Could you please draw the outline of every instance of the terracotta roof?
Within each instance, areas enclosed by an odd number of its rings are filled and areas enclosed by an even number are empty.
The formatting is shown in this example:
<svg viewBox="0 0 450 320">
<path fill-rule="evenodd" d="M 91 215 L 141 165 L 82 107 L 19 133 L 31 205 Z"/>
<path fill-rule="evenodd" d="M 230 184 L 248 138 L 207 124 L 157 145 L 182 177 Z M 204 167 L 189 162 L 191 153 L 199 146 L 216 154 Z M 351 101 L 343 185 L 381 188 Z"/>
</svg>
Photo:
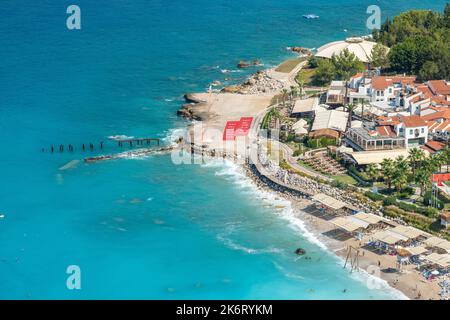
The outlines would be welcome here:
<svg viewBox="0 0 450 320">
<path fill-rule="evenodd" d="M 424 95 L 424 98 L 428 98 L 434 95 L 433 93 L 427 84 L 418 84 L 420 85 L 415 85 L 415 86 L 417 93 L 420 93 Z"/>
<path fill-rule="evenodd" d="M 431 140 L 429 140 L 426 144 L 426 146 L 436 152 L 444 148 L 445 146 L 445 144 L 437 141 Z"/>
<path fill-rule="evenodd" d="M 384 116 L 379 116 L 378 119 L 378 124 L 382 126 L 389 126 L 398 125 L 400 122 L 399 117 L 397 116 L 388 117 Z"/>
<path fill-rule="evenodd" d="M 438 123 L 438 125 L 433 127 L 433 129 L 431 130 L 436 131 L 443 132 L 450 131 L 450 120 L 447 120 L 441 123 Z"/>
<path fill-rule="evenodd" d="M 392 126 L 400 124 L 400 121 L 394 120 L 390 121 L 380 121 L 377 123 L 381 126 Z"/>
<path fill-rule="evenodd" d="M 427 121 L 427 126 L 428 124 L 429 131 L 433 131 L 436 127 L 440 125 L 441 124 L 435 121 Z"/>
<path fill-rule="evenodd" d="M 422 117 L 423 119 L 427 121 L 441 119 L 446 119 L 444 120 L 450 119 L 450 110 L 449 108 L 445 108 L 443 111 L 439 111 Z"/>
<path fill-rule="evenodd" d="M 445 80 L 429 80 L 428 83 L 430 87 L 434 94 L 441 95 L 450 95 L 450 87 Z"/>
<path fill-rule="evenodd" d="M 383 90 L 387 88 L 392 85 L 393 85 L 392 79 L 389 79 L 385 77 L 374 77 L 372 80 L 372 88 L 376 90 Z"/>
<path fill-rule="evenodd" d="M 433 96 L 432 98 L 431 96 L 431 101 L 439 105 L 443 105 L 450 106 L 450 101 L 447 100 L 443 97 L 437 96 Z"/>
<path fill-rule="evenodd" d="M 414 84 L 416 80 L 416 76 L 394 76 L 392 78 L 395 83 L 401 83 L 404 85 L 412 85 Z"/>
<path fill-rule="evenodd" d="M 396 136 L 396 134 L 393 130 L 391 126 L 379 126 L 375 128 L 379 136 L 387 136 L 392 137 Z"/>
<path fill-rule="evenodd" d="M 383 90 L 396 83 L 402 84 L 403 85 L 412 84 L 415 82 L 416 78 L 415 76 L 391 76 L 393 77 L 385 76 L 377 76 L 372 78 L 372 88 L 376 89 L 377 90 Z"/>
<path fill-rule="evenodd" d="M 407 127 L 418 127 L 427 126 L 427 124 L 423 118 L 419 116 L 415 115 L 411 115 L 413 116 L 404 116 L 402 117 L 402 121 L 406 128 Z"/>
</svg>

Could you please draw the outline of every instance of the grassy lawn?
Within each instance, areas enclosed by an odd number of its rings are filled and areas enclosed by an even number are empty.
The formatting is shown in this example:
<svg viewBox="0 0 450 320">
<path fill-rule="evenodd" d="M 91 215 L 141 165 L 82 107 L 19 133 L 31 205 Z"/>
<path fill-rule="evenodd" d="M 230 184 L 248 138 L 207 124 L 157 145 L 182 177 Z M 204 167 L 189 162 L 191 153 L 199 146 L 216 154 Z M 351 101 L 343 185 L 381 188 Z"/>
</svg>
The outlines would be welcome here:
<svg viewBox="0 0 450 320">
<path fill-rule="evenodd" d="M 288 73 L 292 71 L 299 63 L 305 60 L 305 58 L 296 58 L 294 59 L 290 59 L 285 61 L 276 68 L 275 71 L 284 73 Z"/>
<path fill-rule="evenodd" d="M 334 180 L 335 180 L 339 182 L 344 183 L 348 185 L 356 185 L 359 183 L 354 178 L 349 175 L 346 174 L 342 175 L 332 176 L 328 174 L 322 173 L 323 175 L 328 176 Z M 318 171 L 311 166 L 304 162 L 300 160 L 298 162 L 299 166 L 300 165 L 315 172 L 317 172 L 321 173 L 321 172 Z"/>
<path fill-rule="evenodd" d="M 348 175 L 345 174 L 343 175 L 332 176 L 330 177 L 337 181 L 343 183 L 350 185 L 357 185 L 358 183 L 354 178 Z"/>
<path fill-rule="evenodd" d="M 313 78 L 315 74 L 316 70 L 317 69 L 311 68 L 304 68 L 300 70 L 297 76 L 303 79 L 305 85 L 308 86 L 313 86 Z"/>
</svg>

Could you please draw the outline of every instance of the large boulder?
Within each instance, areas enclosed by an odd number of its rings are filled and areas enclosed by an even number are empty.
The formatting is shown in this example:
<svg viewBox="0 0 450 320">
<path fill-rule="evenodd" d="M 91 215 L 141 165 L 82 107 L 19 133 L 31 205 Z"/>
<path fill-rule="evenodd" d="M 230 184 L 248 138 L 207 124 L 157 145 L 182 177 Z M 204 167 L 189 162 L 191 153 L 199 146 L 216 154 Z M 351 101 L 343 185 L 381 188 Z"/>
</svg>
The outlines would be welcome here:
<svg viewBox="0 0 450 320">
<path fill-rule="evenodd" d="M 237 66 L 239 68 L 248 68 L 250 65 L 251 64 L 243 60 L 239 61 L 239 62 Z"/>
<path fill-rule="evenodd" d="M 221 92 L 228 93 L 236 93 L 240 92 L 241 88 L 242 90 L 241 86 L 236 85 L 232 85 L 230 86 L 224 87 L 221 91 Z"/>
</svg>

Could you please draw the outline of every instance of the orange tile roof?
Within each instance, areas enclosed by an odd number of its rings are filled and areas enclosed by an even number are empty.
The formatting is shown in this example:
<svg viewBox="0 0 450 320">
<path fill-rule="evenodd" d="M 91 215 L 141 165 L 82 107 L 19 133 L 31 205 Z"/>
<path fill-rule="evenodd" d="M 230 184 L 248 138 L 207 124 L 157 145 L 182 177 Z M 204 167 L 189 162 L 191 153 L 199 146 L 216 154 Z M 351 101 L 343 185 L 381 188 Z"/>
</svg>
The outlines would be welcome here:
<svg viewBox="0 0 450 320">
<path fill-rule="evenodd" d="M 403 123 L 404 123 L 405 127 L 418 127 L 427 126 L 427 124 L 423 118 L 419 116 L 415 115 L 411 115 L 413 116 L 404 116 L 401 118 Z"/>
<path fill-rule="evenodd" d="M 428 83 L 430 87 L 434 94 L 441 95 L 450 95 L 450 87 L 445 80 L 429 80 Z"/>
<path fill-rule="evenodd" d="M 430 131 L 433 131 L 439 124 L 438 122 L 432 121 L 428 121 L 427 124 Z"/>
<path fill-rule="evenodd" d="M 445 146 L 445 144 L 437 141 L 431 140 L 429 140 L 426 144 L 427 147 L 435 151 L 438 151 L 444 148 Z"/>
<path fill-rule="evenodd" d="M 398 125 L 400 122 L 399 117 L 397 116 L 388 117 L 384 116 L 379 116 L 378 119 L 378 124 L 382 126 L 389 126 Z"/>
<path fill-rule="evenodd" d="M 450 108 L 445 108 L 445 110 L 440 111 L 427 115 L 423 116 L 422 118 L 427 121 L 431 121 L 439 119 L 446 119 L 444 120 L 450 119 Z"/>
<path fill-rule="evenodd" d="M 450 131 L 449 125 L 450 127 L 450 120 L 447 120 L 445 121 L 438 126 L 434 128 L 436 131 L 440 131 L 442 132 L 446 131 Z"/>
<path fill-rule="evenodd" d="M 393 84 L 392 79 L 388 79 L 385 77 L 374 77 L 372 80 L 372 88 L 376 90 L 383 90 L 387 88 Z"/>
<path fill-rule="evenodd" d="M 443 105 L 450 106 L 450 101 L 447 100 L 443 97 L 437 96 L 435 96 L 431 98 L 431 101 L 439 105 Z"/>
<path fill-rule="evenodd" d="M 396 136 L 396 134 L 393 130 L 391 126 L 379 126 L 375 128 L 377 133 L 381 136 L 388 136 L 392 137 Z"/>
<path fill-rule="evenodd" d="M 372 78 L 372 87 L 376 90 L 383 90 L 396 83 L 400 83 L 403 85 L 412 84 L 415 82 L 416 78 L 415 76 L 394 76 L 390 77 L 386 76 L 377 76 Z"/>
</svg>

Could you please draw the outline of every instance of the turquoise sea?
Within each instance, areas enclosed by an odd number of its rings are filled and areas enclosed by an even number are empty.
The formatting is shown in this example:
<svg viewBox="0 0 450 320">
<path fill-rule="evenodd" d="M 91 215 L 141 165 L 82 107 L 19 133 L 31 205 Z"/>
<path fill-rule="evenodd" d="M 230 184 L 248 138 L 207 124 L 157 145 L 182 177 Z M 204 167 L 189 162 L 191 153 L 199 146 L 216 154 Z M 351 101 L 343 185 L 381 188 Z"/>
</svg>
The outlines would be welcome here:
<svg viewBox="0 0 450 320">
<path fill-rule="evenodd" d="M 201 299 L 392 299 L 401 295 L 384 287 L 369 290 L 363 275 L 351 275 L 342 268 L 342 262 L 327 252 L 292 214 L 288 206 L 282 210 L 269 205 L 280 203 L 273 196 L 259 192 L 233 164 L 213 163 L 206 165 L 173 165 L 169 155 L 163 155 L 90 164 L 81 163 L 69 170 L 59 170 L 66 162 L 99 152 L 80 152 L 81 143 L 105 141 L 109 135 L 146 136 L 167 139 L 187 123 L 175 115 L 185 92 L 204 91 L 214 79 L 229 83 L 241 80 L 256 69 L 235 73 L 237 61 L 260 58 L 268 68 L 291 56 L 284 47 L 298 45 L 312 48 L 347 36 L 365 34 L 366 7 L 372 4 L 380 5 L 384 19 L 411 8 L 442 9 L 446 1 L 426 0 L 345 0 L 341 1 L 265 0 L 214 0 L 170 1 L 154 0 L 40 1 L 2 0 L 0 6 L 0 169 L 0 248 L 0 299 L 7 299 Z M 74 2 L 81 8 L 82 30 L 70 31 L 66 28 L 66 8 Z M 81 268 L 81 290 L 68 290 L 66 269 L 71 264 Z M 41 148 L 72 143 L 77 148 L 72 154 L 41 152 Z M 305 248 L 311 260 L 299 258 L 292 252 L 298 247 Z M 305 20 L 301 15 L 310 13 L 320 15 L 319 20 Z M 104 153 L 118 151 L 112 143 L 107 143 Z"/>
</svg>

